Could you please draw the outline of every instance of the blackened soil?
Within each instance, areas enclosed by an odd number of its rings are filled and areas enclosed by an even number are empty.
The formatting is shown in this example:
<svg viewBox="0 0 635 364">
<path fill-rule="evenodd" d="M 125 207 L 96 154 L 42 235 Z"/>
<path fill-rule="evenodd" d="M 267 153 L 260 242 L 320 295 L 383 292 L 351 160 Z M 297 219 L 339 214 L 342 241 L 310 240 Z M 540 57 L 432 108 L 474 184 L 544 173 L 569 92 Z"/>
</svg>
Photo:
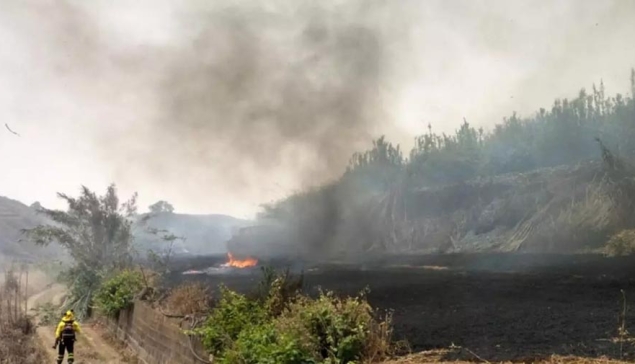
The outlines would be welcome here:
<svg viewBox="0 0 635 364">
<path fill-rule="evenodd" d="M 635 261 L 631 259 L 611 259 L 595 256 L 528 256 L 491 254 L 487 255 L 455 256 L 397 257 L 363 265 L 318 265 L 316 270 L 305 271 L 305 287 L 314 294 L 318 286 L 344 294 L 355 294 L 365 287 L 370 287 L 369 301 L 380 310 L 393 310 L 395 334 L 397 339 L 406 339 L 414 351 L 458 345 L 468 348 L 479 356 L 491 360 L 521 360 L 522 358 L 572 354 L 590 357 L 619 357 L 619 345 L 609 341 L 617 335 L 620 314 L 623 308 L 622 289 L 625 293 L 627 307 L 626 328 L 635 334 L 635 278 Z M 184 276 L 179 274 L 172 274 L 171 283 L 176 284 L 185 280 L 202 280 L 215 287 L 222 282 L 231 288 L 246 292 L 255 288 L 260 278 L 258 268 L 213 275 Z M 217 260 L 200 258 L 194 265 L 195 260 L 181 261 L 181 268 L 200 268 Z M 624 345 L 625 357 L 635 352 L 630 346 Z M 395 267 L 397 263 L 406 264 L 410 267 Z"/>
</svg>

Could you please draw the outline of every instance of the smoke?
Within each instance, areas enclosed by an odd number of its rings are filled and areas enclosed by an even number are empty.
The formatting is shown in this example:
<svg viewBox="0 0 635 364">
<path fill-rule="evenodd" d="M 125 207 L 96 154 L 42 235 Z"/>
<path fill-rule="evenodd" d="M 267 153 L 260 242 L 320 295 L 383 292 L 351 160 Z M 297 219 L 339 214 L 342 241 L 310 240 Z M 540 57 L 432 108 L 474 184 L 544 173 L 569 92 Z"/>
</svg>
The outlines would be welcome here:
<svg viewBox="0 0 635 364">
<path fill-rule="evenodd" d="M 63 186 L 115 182 L 126 192 L 139 191 L 142 198 L 167 199 L 179 210 L 252 213 L 256 204 L 335 179 L 342 173 L 352 153 L 367 148 L 372 139 L 386 133 L 392 141 L 407 143 L 431 121 L 437 130 L 450 131 L 465 117 L 479 124 L 492 124 L 513 110 L 531 112 L 565 93 L 603 78 L 627 73 L 635 49 L 622 39 L 632 33 L 633 6 L 617 0 L 591 4 L 574 1 L 551 2 L 415 1 L 356 0 L 344 1 L 193 1 L 141 0 L 137 1 L 5 0 L 0 18 L 0 39 L 11 42 L 11 53 L 2 52 L 0 74 L 12 87 L 11 116 L 21 121 L 14 126 L 44 144 L 49 157 L 38 156 L 39 163 L 59 168 L 48 172 L 52 179 L 62 179 L 58 160 L 81 161 L 81 166 L 68 172 Z"/>
<path fill-rule="evenodd" d="M 159 115 L 141 141 L 149 147 L 142 159 L 163 165 L 168 157 L 167 168 L 176 168 L 176 176 L 188 172 L 179 167 L 180 161 L 187 161 L 184 165 L 213 170 L 228 184 L 238 189 L 247 189 L 256 175 L 262 175 L 278 169 L 293 170 L 302 185 L 333 177 L 342 171 L 348 157 L 372 137 L 370 131 L 384 119 L 379 90 L 384 74 L 385 60 L 382 33 L 368 24 L 369 11 L 360 5 L 343 14 L 322 8 L 302 7 L 282 13 L 242 6 L 213 11 L 201 16 L 203 24 L 187 46 L 165 57 L 164 77 L 158 85 Z M 219 182 L 219 178 L 213 177 L 210 182 Z"/>
</svg>

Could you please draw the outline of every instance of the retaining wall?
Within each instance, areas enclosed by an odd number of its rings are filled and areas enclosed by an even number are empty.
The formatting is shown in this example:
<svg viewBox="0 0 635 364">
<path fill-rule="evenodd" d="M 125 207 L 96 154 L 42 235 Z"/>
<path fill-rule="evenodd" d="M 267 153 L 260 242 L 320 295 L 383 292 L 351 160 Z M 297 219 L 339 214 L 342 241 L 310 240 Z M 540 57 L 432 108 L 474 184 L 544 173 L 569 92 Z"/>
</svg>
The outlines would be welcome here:
<svg viewBox="0 0 635 364">
<path fill-rule="evenodd" d="M 120 340 L 124 341 L 138 356 L 141 361 L 146 364 L 199 364 L 203 363 L 196 355 L 203 359 L 208 359 L 199 340 L 193 339 L 191 340 L 181 332 L 178 323 L 151 308 L 147 303 L 137 301 L 131 308 L 121 311 L 118 316 L 109 321 L 109 329 Z"/>
</svg>

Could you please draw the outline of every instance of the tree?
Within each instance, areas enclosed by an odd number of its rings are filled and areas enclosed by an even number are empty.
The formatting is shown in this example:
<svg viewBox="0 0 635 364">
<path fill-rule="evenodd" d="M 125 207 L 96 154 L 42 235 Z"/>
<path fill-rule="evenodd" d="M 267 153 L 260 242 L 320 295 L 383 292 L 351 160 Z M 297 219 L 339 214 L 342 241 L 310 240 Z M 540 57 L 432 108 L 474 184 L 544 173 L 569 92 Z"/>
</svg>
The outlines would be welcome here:
<svg viewBox="0 0 635 364">
<path fill-rule="evenodd" d="M 174 211 L 174 206 L 169 203 L 165 201 L 161 200 L 154 204 L 149 206 L 149 209 L 152 214 L 167 213 L 173 213 Z"/>
<path fill-rule="evenodd" d="M 68 204 L 67 211 L 42 208 L 38 211 L 51 219 L 54 224 L 46 224 L 24 231 L 30 239 L 39 245 L 47 245 L 55 241 L 68 251 L 76 264 L 64 273 L 71 290 L 71 294 L 66 306 L 75 310 L 80 318 L 88 315 L 94 292 L 99 286 L 101 279 L 114 271 L 128 267 L 132 262 L 132 218 L 136 213 L 136 194 L 129 200 L 123 203 L 119 202 L 115 185 L 110 185 L 103 196 L 97 195 L 86 187 L 82 186 L 80 197 L 75 198 L 61 193 L 57 195 Z"/>
<path fill-rule="evenodd" d="M 149 233 L 156 236 L 165 244 L 162 249 L 158 251 L 151 249 L 147 250 L 149 260 L 152 264 L 152 268 L 161 275 L 163 275 L 169 272 L 169 267 L 172 256 L 174 252 L 175 245 L 179 240 L 182 244 L 186 241 L 185 237 L 177 236 L 164 229 L 158 229 L 150 227 L 146 230 Z"/>
</svg>

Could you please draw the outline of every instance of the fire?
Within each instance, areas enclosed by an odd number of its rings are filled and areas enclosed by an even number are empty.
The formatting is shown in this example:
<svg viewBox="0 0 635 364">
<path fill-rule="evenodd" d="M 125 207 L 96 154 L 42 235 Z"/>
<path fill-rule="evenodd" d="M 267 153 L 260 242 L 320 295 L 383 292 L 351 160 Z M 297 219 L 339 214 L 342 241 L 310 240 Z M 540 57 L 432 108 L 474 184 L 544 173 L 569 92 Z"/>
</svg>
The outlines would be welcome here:
<svg viewBox="0 0 635 364">
<path fill-rule="evenodd" d="M 233 253 L 227 252 L 228 258 L 228 262 L 223 265 L 227 266 L 239 268 L 244 268 L 256 266 L 258 262 L 258 260 L 250 257 L 247 258 L 242 260 L 235 259 L 232 254 Z"/>
</svg>

